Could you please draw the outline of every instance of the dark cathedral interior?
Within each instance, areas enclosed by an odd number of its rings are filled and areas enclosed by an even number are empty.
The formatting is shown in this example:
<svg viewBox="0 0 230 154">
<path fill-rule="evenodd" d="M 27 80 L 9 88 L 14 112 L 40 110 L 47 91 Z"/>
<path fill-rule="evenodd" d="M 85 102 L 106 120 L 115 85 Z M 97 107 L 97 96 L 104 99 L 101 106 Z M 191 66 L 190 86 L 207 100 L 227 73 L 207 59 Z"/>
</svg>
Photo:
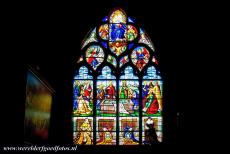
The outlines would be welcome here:
<svg viewBox="0 0 230 154">
<path fill-rule="evenodd" d="M 1 145 L 24 145 L 24 125 L 26 90 L 26 78 L 28 67 L 31 67 L 54 89 L 49 132 L 49 139 L 43 144 L 52 145 L 73 145 L 72 119 L 71 119 L 73 107 L 72 84 L 73 77 L 80 54 L 82 42 L 91 28 L 97 26 L 104 16 L 108 15 L 111 10 L 116 7 L 122 8 L 129 16 L 135 19 L 136 23 L 145 29 L 152 41 L 158 54 L 159 67 L 160 67 L 164 81 L 164 110 L 163 115 L 164 119 L 163 128 L 163 141 L 160 145 L 146 146 L 142 145 L 138 146 L 122 146 L 116 145 L 115 153 L 124 153 L 128 150 L 135 152 L 139 151 L 144 153 L 149 150 L 164 149 L 164 147 L 172 145 L 175 147 L 181 143 L 185 137 L 183 133 L 183 105 L 182 87 L 184 87 L 186 71 L 181 65 L 187 64 L 186 59 L 182 58 L 187 56 L 185 52 L 183 36 L 183 27 L 186 23 L 181 14 L 182 9 L 174 3 L 165 5 L 152 2 L 145 0 L 140 1 L 116 0 L 110 1 L 83 1 L 75 5 L 56 3 L 47 3 L 40 4 L 34 3 L 22 5 L 22 3 L 13 16 L 12 20 L 14 25 L 10 26 L 14 34 L 14 39 L 16 44 L 9 45 L 15 49 L 10 53 L 5 54 L 11 58 L 4 65 L 5 67 L 1 70 L 5 73 L 3 82 L 4 94 L 4 100 L 8 100 L 5 104 L 3 110 L 7 111 L 7 118 L 3 118 L 2 125 L 5 134 L 2 138 Z M 87 151 L 91 152 L 95 151 L 109 152 L 114 146 L 90 146 L 89 147 L 80 146 L 79 151 Z"/>
</svg>

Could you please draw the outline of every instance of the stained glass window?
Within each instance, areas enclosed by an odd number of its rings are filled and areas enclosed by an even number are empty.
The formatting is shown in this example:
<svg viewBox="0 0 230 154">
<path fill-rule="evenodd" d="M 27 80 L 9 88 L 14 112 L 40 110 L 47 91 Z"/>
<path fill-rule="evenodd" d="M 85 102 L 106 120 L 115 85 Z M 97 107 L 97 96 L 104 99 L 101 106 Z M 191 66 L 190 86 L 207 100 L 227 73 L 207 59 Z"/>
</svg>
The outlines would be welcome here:
<svg viewBox="0 0 230 154">
<path fill-rule="evenodd" d="M 158 67 L 159 63 L 157 59 L 156 52 L 152 43 L 146 32 L 136 24 L 136 19 L 127 16 L 122 9 L 118 8 L 113 10 L 110 14 L 102 19 L 100 24 L 89 33 L 83 42 L 82 48 L 83 54 L 76 62 L 76 73 L 74 74 L 73 87 L 73 138 L 74 144 L 85 145 L 151 145 L 163 141 L 163 119 L 162 115 L 163 107 L 163 81 Z"/>
</svg>

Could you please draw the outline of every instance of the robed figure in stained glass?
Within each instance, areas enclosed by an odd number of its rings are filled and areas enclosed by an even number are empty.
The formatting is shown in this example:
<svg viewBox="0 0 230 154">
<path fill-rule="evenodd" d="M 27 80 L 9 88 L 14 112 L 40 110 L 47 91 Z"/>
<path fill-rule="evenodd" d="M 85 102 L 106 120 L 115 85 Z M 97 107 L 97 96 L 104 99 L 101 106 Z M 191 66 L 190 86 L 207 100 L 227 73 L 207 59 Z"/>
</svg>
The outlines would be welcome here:
<svg viewBox="0 0 230 154">
<path fill-rule="evenodd" d="M 152 118 L 150 117 L 149 117 L 146 122 L 145 125 L 145 129 L 144 134 L 145 132 L 145 137 L 144 144 L 150 145 L 154 144 L 159 143 L 156 132 L 154 127 L 154 123 Z"/>
<path fill-rule="evenodd" d="M 128 97 L 128 91 L 129 89 L 125 80 L 124 82 L 123 80 L 122 85 L 120 89 L 120 97 L 119 98 L 123 99 L 127 99 Z"/>
<path fill-rule="evenodd" d="M 126 126 L 124 129 L 124 137 L 123 135 L 124 139 L 124 145 L 130 145 L 139 144 L 134 135 L 134 132 L 132 127 Z"/>
<path fill-rule="evenodd" d="M 89 56 L 87 60 L 87 61 L 93 68 L 97 68 L 96 67 L 98 64 L 99 63 L 96 57 L 97 54 L 99 53 L 97 49 L 95 48 L 91 48 L 93 49 L 89 50 Z"/>
<path fill-rule="evenodd" d="M 156 83 L 154 87 L 153 88 L 153 93 L 154 93 L 159 105 L 159 109 L 162 110 L 162 104 L 161 95 L 161 91 L 160 87 L 158 83 L 158 81 L 156 81 Z"/>
<path fill-rule="evenodd" d="M 92 91 L 92 86 L 91 88 L 90 82 L 87 82 L 85 86 L 80 86 L 81 90 L 80 88 L 80 95 L 77 99 L 78 105 L 78 107 L 76 111 L 77 114 L 87 114 L 91 113 L 92 109 L 90 108 L 89 103 Z"/>
<path fill-rule="evenodd" d="M 100 84 L 97 91 L 97 100 L 96 107 L 99 111 L 100 110 L 101 102 L 102 104 L 104 100 L 105 102 L 105 96 L 104 85 L 102 84 Z"/>
<path fill-rule="evenodd" d="M 112 80 L 109 85 L 106 89 L 106 94 L 108 99 L 114 99 L 115 97 L 115 88 L 112 82 Z"/>
<path fill-rule="evenodd" d="M 86 118 L 80 127 L 80 131 L 77 135 L 77 136 L 74 141 L 76 145 L 77 144 L 81 144 L 80 145 L 84 144 L 87 145 L 91 145 L 93 141 L 92 142 L 91 135 L 92 134 L 90 134 L 92 130 L 92 129 L 89 122 L 87 118 Z"/>
<path fill-rule="evenodd" d="M 145 91 L 145 92 L 148 91 L 147 96 L 144 97 L 143 102 L 143 111 L 149 114 L 156 114 L 158 111 L 159 107 L 156 95 L 155 95 L 154 91 L 156 88 L 155 89 L 152 83 L 153 82 L 150 82 L 148 86 L 148 89 L 145 89 L 146 87 L 146 86 L 144 87 Z"/>
</svg>

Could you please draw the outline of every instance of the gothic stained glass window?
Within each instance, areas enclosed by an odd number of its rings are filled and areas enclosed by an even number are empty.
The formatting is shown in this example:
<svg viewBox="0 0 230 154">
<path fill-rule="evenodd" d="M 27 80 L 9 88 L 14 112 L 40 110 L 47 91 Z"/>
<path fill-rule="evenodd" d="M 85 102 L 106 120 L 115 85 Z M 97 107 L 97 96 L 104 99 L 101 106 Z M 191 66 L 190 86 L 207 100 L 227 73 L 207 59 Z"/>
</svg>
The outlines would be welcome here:
<svg viewBox="0 0 230 154">
<path fill-rule="evenodd" d="M 151 41 L 146 32 L 140 27 L 136 25 L 136 19 L 127 16 L 125 12 L 120 8 L 116 8 L 107 16 L 101 19 L 101 23 L 88 34 L 86 39 L 82 42 L 82 55 L 76 62 L 76 74 L 74 75 L 73 86 L 73 134 L 74 144 L 95 145 L 135 145 L 152 144 L 163 141 L 163 119 L 162 115 L 163 107 L 163 81 L 158 67 L 159 63 L 157 59 L 157 54 Z"/>
</svg>

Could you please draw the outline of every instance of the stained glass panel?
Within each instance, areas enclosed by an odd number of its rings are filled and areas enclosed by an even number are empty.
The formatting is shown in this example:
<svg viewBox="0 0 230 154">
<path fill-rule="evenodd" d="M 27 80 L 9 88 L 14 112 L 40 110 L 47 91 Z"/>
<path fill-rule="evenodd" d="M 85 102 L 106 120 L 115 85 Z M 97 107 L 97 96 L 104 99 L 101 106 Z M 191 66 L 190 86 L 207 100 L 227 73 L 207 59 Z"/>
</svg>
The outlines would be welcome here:
<svg viewBox="0 0 230 154">
<path fill-rule="evenodd" d="M 101 25 L 99 28 L 99 36 L 104 40 L 108 40 L 109 27 L 108 24 L 103 24 L 105 25 Z"/>
<path fill-rule="evenodd" d="M 113 65 L 115 68 L 117 65 L 117 63 L 116 58 L 112 57 L 114 56 L 108 55 L 107 61 Z"/>
<path fill-rule="evenodd" d="M 91 116 L 93 112 L 93 81 L 91 80 L 74 80 L 73 86 L 74 94 L 73 114 L 76 116 Z"/>
<path fill-rule="evenodd" d="M 96 35 L 96 29 L 95 27 L 89 35 L 88 38 L 87 37 L 85 41 L 83 41 L 82 49 L 81 47 L 82 50 L 87 44 L 88 44 L 92 42 L 98 42 Z"/>
<path fill-rule="evenodd" d="M 73 117 L 73 132 L 74 130 L 73 136 L 74 144 L 83 145 L 83 144 L 86 145 L 92 145 L 93 143 L 93 118 L 91 117 Z"/>
<path fill-rule="evenodd" d="M 126 48 L 127 50 L 127 43 L 125 42 L 117 41 L 115 42 L 109 42 L 109 46 L 111 51 L 118 56 L 122 53 L 125 52 Z"/>
<path fill-rule="evenodd" d="M 110 24 L 109 34 L 111 35 L 109 35 L 110 39 L 109 40 L 113 42 L 116 41 L 126 41 L 126 25 L 124 24 Z"/>
<path fill-rule="evenodd" d="M 162 142 L 163 136 L 163 132 L 162 132 L 163 130 L 162 117 L 143 117 L 142 120 L 142 138 L 143 144 L 156 144 L 158 142 Z"/>
<path fill-rule="evenodd" d="M 142 91 L 142 102 L 143 110 L 142 108 L 143 114 L 143 115 L 148 116 L 160 116 L 162 111 L 162 96 L 163 82 L 159 80 L 160 81 L 154 80 L 143 80 Z"/>
<path fill-rule="evenodd" d="M 110 19 L 110 23 L 126 23 L 127 16 L 126 18 L 126 15 L 122 12 L 124 11 L 122 11 L 118 9 L 119 10 L 116 10 L 111 14 Z"/>
<path fill-rule="evenodd" d="M 86 60 L 89 65 L 91 65 L 94 70 L 96 70 L 97 67 L 103 62 L 104 58 L 104 54 L 103 50 L 100 46 L 94 45 L 92 46 L 91 46 L 87 49 L 86 54 Z"/>
<path fill-rule="evenodd" d="M 97 101 L 96 105 L 97 113 L 98 116 L 115 116 L 116 114 L 116 81 L 104 80 L 98 80 L 97 83 Z"/>
<path fill-rule="evenodd" d="M 97 79 L 116 79 L 116 77 L 115 76 L 111 74 L 111 69 L 107 66 L 105 66 L 102 70 L 102 75 L 99 75 Z"/>
<path fill-rule="evenodd" d="M 132 41 L 137 37 L 138 33 L 137 29 L 133 26 L 132 25 L 128 25 L 127 28 L 127 32 L 126 37 L 128 41 Z"/>
<path fill-rule="evenodd" d="M 138 42 L 139 43 L 143 43 L 147 45 L 154 51 L 155 51 L 154 48 L 154 47 L 151 41 L 145 32 L 140 28 L 140 38 Z"/>
<path fill-rule="evenodd" d="M 136 65 L 137 68 L 141 71 L 144 67 L 149 61 L 150 55 L 148 50 L 144 47 L 139 47 L 135 48 L 132 52 L 131 57 L 131 59 L 134 65 Z"/>
<path fill-rule="evenodd" d="M 139 114 L 139 88 L 138 90 L 139 85 L 139 81 L 137 80 L 120 80 L 119 83 L 119 116 L 138 116 Z"/>
<path fill-rule="evenodd" d="M 119 144 L 122 145 L 138 145 L 139 143 L 139 116 L 138 118 L 136 117 L 120 117 L 119 120 Z"/>
<path fill-rule="evenodd" d="M 128 56 L 125 56 L 121 58 L 119 63 L 119 67 L 121 67 L 128 62 L 129 62 Z"/>
<path fill-rule="evenodd" d="M 112 75 L 111 74 L 111 69 L 107 66 L 105 66 L 102 70 L 102 75 L 98 76 L 97 85 L 96 83 L 97 89 L 97 95 L 96 112 L 98 116 L 116 116 L 116 89 L 117 91 L 116 84 L 116 80 L 113 80 L 116 78 Z"/>
<path fill-rule="evenodd" d="M 157 74 L 156 70 L 154 66 L 149 67 L 147 70 L 147 74 L 149 75 L 144 76 L 143 79 L 161 79 L 161 77 L 162 76 L 158 75 L 160 73 Z"/>
<path fill-rule="evenodd" d="M 99 145 L 116 145 L 116 117 L 97 117 L 96 120 L 96 128 L 97 134 L 96 141 L 97 139 L 96 144 Z"/>
</svg>

